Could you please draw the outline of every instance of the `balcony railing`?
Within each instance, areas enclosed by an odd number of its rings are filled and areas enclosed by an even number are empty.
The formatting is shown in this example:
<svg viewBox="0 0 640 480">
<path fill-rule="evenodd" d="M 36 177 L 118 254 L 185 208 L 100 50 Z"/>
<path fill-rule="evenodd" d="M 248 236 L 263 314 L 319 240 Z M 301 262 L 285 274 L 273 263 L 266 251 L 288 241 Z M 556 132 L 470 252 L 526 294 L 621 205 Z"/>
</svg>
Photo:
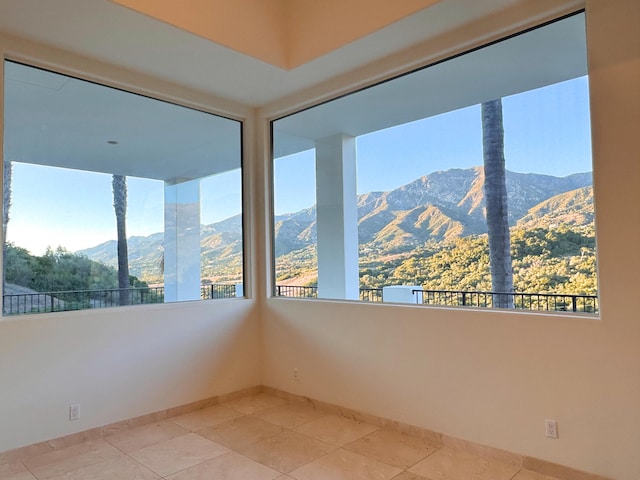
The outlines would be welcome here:
<svg viewBox="0 0 640 480">
<path fill-rule="evenodd" d="M 205 300 L 208 299 L 235 298 L 237 286 L 234 284 L 210 284 L 206 285 L 201 285 L 201 299 Z"/>
<path fill-rule="evenodd" d="M 598 297 L 594 295 L 534 293 L 508 293 L 477 291 L 438 290 L 414 289 L 415 303 L 423 305 L 456 306 L 469 307 L 492 308 L 496 305 L 512 304 L 514 309 L 523 310 L 550 311 L 562 311 L 592 313 L 598 313 Z M 306 286 L 277 285 L 276 290 L 276 296 L 303 298 L 317 298 L 317 287 Z M 361 288 L 360 293 L 360 301 L 383 302 L 382 288 Z"/>
<path fill-rule="evenodd" d="M 114 307 L 124 305 L 164 303 L 164 287 L 144 287 L 140 288 L 73 291 L 46 292 L 22 294 L 8 294 L 3 296 L 3 315 L 13 315 Z M 552 311 L 564 311 L 598 314 L 598 298 L 594 295 L 534 293 L 507 293 L 476 291 L 438 290 L 413 289 L 416 304 L 429 305 L 490 308 L 500 304 L 508 304 L 519 310 Z M 236 298 L 236 285 L 228 284 L 210 284 L 201 286 L 201 299 Z M 276 296 L 302 298 L 317 298 L 317 286 L 277 285 Z M 383 302 L 383 288 L 361 288 L 359 297 L 362 302 Z"/>
<path fill-rule="evenodd" d="M 507 304 L 513 308 L 521 310 L 554 311 L 563 311 L 593 313 L 598 313 L 598 297 L 594 295 L 562 294 L 534 293 L 511 293 L 476 291 L 456 291 L 415 289 L 413 293 L 417 295 L 417 303 L 425 305 L 466 306 L 472 307 L 493 308 L 494 306 Z"/>
<path fill-rule="evenodd" d="M 311 286 L 303 286 L 281 285 L 276 285 L 276 296 L 290 297 L 301 298 L 317 298 L 317 287 Z"/>
<path fill-rule="evenodd" d="M 382 288 L 360 288 L 359 292 L 359 296 L 361 301 L 374 302 L 383 302 L 382 292 L 383 292 Z"/>
<path fill-rule="evenodd" d="M 114 307 L 124 305 L 132 305 L 164 303 L 164 287 L 144 287 L 140 288 L 91 290 L 42 292 L 21 294 L 3 294 L 3 315 L 14 315 L 52 312 Z M 201 300 L 209 299 L 232 298 L 236 296 L 236 286 L 227 284 L 209 284 L 201 286 Z"/>
<path fill-rule="evenodd" d="M 303 298 L 317 298 L 317 286 L 303 286 L 281 285 L 276 285 L 276 296 Z M 361 288 L 359 296 L 361 301 L 374 302 L 382 302 L 382 288 Z"/>
</svg>

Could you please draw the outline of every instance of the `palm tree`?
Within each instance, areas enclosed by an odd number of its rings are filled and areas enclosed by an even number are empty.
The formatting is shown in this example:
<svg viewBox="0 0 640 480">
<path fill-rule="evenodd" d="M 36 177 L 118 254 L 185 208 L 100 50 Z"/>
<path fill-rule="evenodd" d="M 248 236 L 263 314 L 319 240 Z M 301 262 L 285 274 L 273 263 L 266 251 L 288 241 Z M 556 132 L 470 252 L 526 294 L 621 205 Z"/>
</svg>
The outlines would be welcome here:
<svg viewBox="0 0 640 480">
<path fill-rule="evenodd" d="M 11 175 L 13 170 L 11 160 L 5 160 L 2 166 L 2 257 L 4 262 L 6 262 L 7 256 L 7 226 L 9 223 L 9 208 L 11 208 Z M 6 270 L 3 266 L 2 271 L 2 295 L 6 295 Z"/>
<path fill-rule="evenodd" d="M 3 164 L 3 233 L 6 233 L 6 229 L 9 219 L 9 211 L 11 204 L 11 194 L 12 172 L 12 162 L 9 160 L 5 160 Z"/>
<path fill-rule="evenodd" d="M 114 202 L 114 207 L 116 216 L 117 236 L 118 270 L 119 305 L 129 305 L 129 283 L 128 250 L 127 244 L 126 229 L 127 194 L 126 177 L 122 175 L 118 175 L 114 174 L 112 178 L 112 186 Z"/>
<path fill-rule="evenodd" d="M 3 161 L 3 217 L 2 230 L 3 252 L 3 258 L 6 262 L 7 240 L 7 229 L 9 218 L 9 211 L 11 204 L 11 194 L 12 172 L 12 162 L 8 160 Z M 5 289 L 6 283 L 5 268 L 3 268 L 2 287 L 3 296 L 6 293 Z"/>
<path fill-rule="evenodd" d="M 501 99 L 481 103 L 481 108 L 483 139 L 484 173 L 485 177 L 484 185 L 486 204 L 486 214 L 490 260 L 492 292 L 513 294 L 513 274 L 510 250 L 510 240 L 508 218 L 508 205 L 506 183 L 504 148 L 504 134 Z M 494 307 L 503 308 L 513 308 L 513 295 L 494 295 L 493 302 Z"/>
</svg>

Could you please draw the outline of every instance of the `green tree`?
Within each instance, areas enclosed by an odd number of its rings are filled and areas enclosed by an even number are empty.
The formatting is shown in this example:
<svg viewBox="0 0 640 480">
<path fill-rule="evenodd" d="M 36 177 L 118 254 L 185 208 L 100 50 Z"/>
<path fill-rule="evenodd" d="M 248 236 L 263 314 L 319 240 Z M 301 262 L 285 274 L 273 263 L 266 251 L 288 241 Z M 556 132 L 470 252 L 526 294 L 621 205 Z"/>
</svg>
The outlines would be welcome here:
<svg viewBox="0 0 640 480">
<path fill-rule="evenodd" d="M 12 243 L 5 243 L 4 250 L 4 278 L 7 283 L 11 283 L 27 287 L 31 285 L 33 279 L 34 259 L 26 249 L 16 246 Z M 4 293 L 6 296 L 7 292 L 5 289 Z"/>
<path fill-rule="evenodd" d="M 492 291 L 502 293 L 513 293 L 513 274 L 510 250 L 510 241 L 508 219 L 508 202 L 506 184 L 504 148 L 504 133 L 501 98 L 483 103 L 481 107 L 483 142 L 484 174 L 484 184 L 488 233 Z M 513 308 L 513 295 L 494 295 L 494 306 L 500 308 Z"/>
<path fill-rule="evenodd" d="M 114 174 L 112 180 L 112 186 L 116 219 L 117 235 L 118 269 L 118 277 L 119 299 L 120 305 L 125 305 L 129 304 L 129 290 L 130 282 L 129 277 L 128 254 L 126 231 L 127 190 L 126 177 L 122 175 L 118 175 Z"/>
<path fill-rule="evenodd" d="M 33 256 L 25 249 L 9 242 L 5 262 L 5 267 L 7 283 L 26 287 L 41 292 L 78 291 L 93 290 L 92 297 L 96 298 L 106 295 L 104 291 L 116 288 L 118 281 L 118 273 L 115 268 L 89 259 L 79 254 L 75 254 L 60 246 L 55 249 L 48 247 L 44 256 Z M 148 284 L 134 276 L 129 276 L 129 285 L 138 288 L 148 288 Z"/>
</svg>

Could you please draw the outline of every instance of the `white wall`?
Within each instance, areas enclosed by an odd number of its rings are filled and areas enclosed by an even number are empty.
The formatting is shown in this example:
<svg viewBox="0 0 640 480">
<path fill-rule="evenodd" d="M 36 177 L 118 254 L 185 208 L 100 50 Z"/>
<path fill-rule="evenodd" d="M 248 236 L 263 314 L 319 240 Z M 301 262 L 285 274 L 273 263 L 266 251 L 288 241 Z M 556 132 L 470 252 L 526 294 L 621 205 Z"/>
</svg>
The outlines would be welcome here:
<svg viewBox="0 0 640 480">
<path fill-rule="evenodd" d="M 23 316 L 0 322 L 0 386 L 0 451 L 6 450 L 184 404 L 260 384 L 257 353 L 259 348 L 258 322 L 252 313 L 253 302 L 246 300 L 211 302 L 196 302 L 149 306 L 123 307 L 115 309 Z M 81 420 L 72 422 L 68 421 L 68 409 L 70 404 L 81 404 Z"/>
<path fill-rule="evenodd" d="M 266 385 L 442 432 L 446 434 L 622 480 L 640 479 L 640 313 L 638 309 L 640 246 L 640 142 L 640 3 L 636 0 L 592 0 L 587 2 L 588 31 L 601 312 L 600 320 L 568 315 L 548 315 L 363 304 L 270 298 L 263 308 L 264 381 Z M 306 98 L 329 96 L 328 89 L 344 91 L 349 84 L 335 82 L 267 107 L 261 114 L 267 119 L 304 103 Z M 560 439 L 554 440 L 544 437 L 544 418 L 557 419 Z M 373 66 L 361 72 L 370 78 L 385 76 Z M 487 36 L 480 24 L 469 29 L 468 35 Z M 469 45 L 464 31 L 448 39 Z M 293 382 L 293 368 L 299 369 L 301 382 Z M 390 71 L 397 68 L 389 58 L 384 65 Z M 356 74 L 343 81 L 358 83 Z M 443 44 L 443 53 L 455 47 Z M 397 60 L 409 63 L 401 54 Z"/>
<path fill-rule="evenodd" d="M 258 385 L 261 381 L 259 362 L 261 337 L 257 303 L 254 298 L 125 307 L 99 310 L 0 318 L 0 452 L 34 443 Z M 238 104 L 44 46 L 0 34 L 0 52 L 8 58 L 74 75 L 212 112 L 252 121 L 253 111 Z M 246 268 L 248 279 L 245 291 L 255 291 L 255 275 L 249 253 Z M 81 420 L 72 422 L 68 420 L 68 409 L 71 404 L 81 404 Z M 254 148 L 245 141 L 246 158 L 249 165 Z M 255 234 L 246 241 L 248 247 L 255 243 Z M 0 67 L 0 92 L 2 92 L 2 71 Z M 250 136 L 253 129 L 250 124 L 247 129 Z"/>
</svg>

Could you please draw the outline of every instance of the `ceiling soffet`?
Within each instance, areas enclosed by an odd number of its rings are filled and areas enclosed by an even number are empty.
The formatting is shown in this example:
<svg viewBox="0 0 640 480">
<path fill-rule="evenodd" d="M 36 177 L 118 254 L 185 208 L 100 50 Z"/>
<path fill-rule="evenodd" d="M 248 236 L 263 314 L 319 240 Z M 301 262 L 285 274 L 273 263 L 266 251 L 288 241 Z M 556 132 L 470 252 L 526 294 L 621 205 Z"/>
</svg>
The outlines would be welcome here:
<svg viewBox="0 0 640 480">
<path fill-rule="evenodd" d="M 111 0 L 117 3 L 239 52 L 286 70 L 295 68 L 439 2 L 441 0 L 404 0 L 400 2 L 390 2 L 386 0 L 260 0 L 186 0 L 179 2 L 168 0 Z"/>
</svg>

